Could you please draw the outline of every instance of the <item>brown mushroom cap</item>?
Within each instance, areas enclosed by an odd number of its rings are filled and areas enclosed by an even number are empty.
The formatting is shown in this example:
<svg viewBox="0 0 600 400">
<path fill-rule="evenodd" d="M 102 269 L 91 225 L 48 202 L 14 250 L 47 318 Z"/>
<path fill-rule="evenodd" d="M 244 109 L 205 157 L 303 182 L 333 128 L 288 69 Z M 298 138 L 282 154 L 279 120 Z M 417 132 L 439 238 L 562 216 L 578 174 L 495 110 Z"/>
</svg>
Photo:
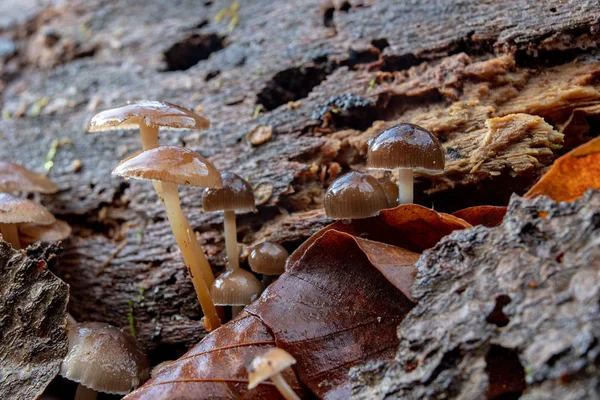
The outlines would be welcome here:
<svg viewBox="0 0 600 400">
<path fill-rule="evenodd" d="M 50 224 L 55 222 L 55 217 L 44 207 L 29 200 L 20 198 L 6 193 L 0 193 L 0 223 L 23 223 Z"/>
<path fill-rule="evenodd" d="M 121 177 L 170 182 L 178 184 L 205 187 L 222 187 L 221 175 L 210 162 L 190 149 L 177 146 L 160 146 L 155 148 L 139 152 L 127 158 L 119 163 L 112 173 Z"/>
<path fill-rule="evenodd" d="M 48 178 L 42 175 L 36 173 L 18 164 L 6 161 L 0 161 L 0 192 L 29 192 L 52 193 L 56 193 L 58 189 L 57 185 Z"/>
<path fill-rule="evenodd" d="M 357 172 L 351 172 L 335 180 L 327 190 L 324 201 L 325 209 L 327 216 L 334 219 L 354 219 L 365 218 L 377 215 L 380 210 L 388 208 L 389 204 L 387 194 L 377 179 L 370 175 Z"/>
<path fill-rule="evenodd" d="M 295 364 L 296 364 L 296 359 L 284 350 L 280 348 L 271 348 L 263 354 L 253 359 L 251 364 L 248 369 L 248 377 L 249 383 L 248 388 L 251 389 L 255 388 L 259 384 L 275 375 L 280 373 L 287 368 Z"/>
<path fill-rule="evenodd" d="M 68 353 L 61 365 L 60 375 L 97 391 L 115 394 L 125 394 L 147 380 L 150 374 L 150 363 L 137 341 L 130 335 L 116 328 L 104 323 L 90 322 L 92 323 L 80 323 L 68 329 Z"/>
<path fill-rule="evenodd" d="M 279 244 L 270 242 L 263 242 L 254 246 L 248 258 L 249 265 L 254 272 L 269 275 L 282 275 L 285 271 L 285 264 L 289 254 L 285 248 Z"/>
<path fill-rule="evenodd" d="M 416 125 L 403 123 L 386 130 L 376 137 L 370 144 L 368 151 L 368 160 L 367 167 L 371 169 L 395 169 L 399 168 L 408 169 L 420 169 L 436 171 L 443 170 L 445 163 L 445 157 L 444 150 L 438 139 L 425 129 Z"/>
<path fill-rule="evenodd" d="M 385 178 L 379 181 L 382 186 L 388 197 L 390 204 L 390 208 L 395 207 L 398 205 L 399 188 L 397 184 L 389 179 Z"/>
<path fill-rule="evenodd" d="M 157 126 L 175 129 L 193 129 L 198 130 L 207 129 L 211 126 L 209 120 L 185 108 L 167 102 L 144 100 L 131 102 L 126 105 L 106 110 L 95 115 L 89 122 L 87 129 L 89 132 L 93 132 L 109 130 L 132 129 L 137 129 L 142 122 L 148 126 Z"/>
<path fill-rule="evenodd" d="M 242 269 L 237 269 L 225 272 L 216 278 L 211 288 L 211 295 L 215 305 L 228 306 L 241 306 L 248 305 L 259 296 L 263 289 L 262 283 L 251 273 Z"/>
<path fill-rule="evenodd" d="M 204 212 L 221 211 L 255 211 L 255 200 L 252 186 L 245 180 L 236 174 L 230 172 L 226 172 L 221 175 L 223 185 L 222 188 L 208 188 L 204 190 L 203 203 Z"/>
<path fill-rule="evenodd" d="M 40 241 L 43 242 L 50 242 L 63 240 L 69 237 L 72 231 L 70 225 L 64 221 L 56 219 L 55 222 L 47 225 L 42 225 L 30 223 L 21 224 L 18 228 L 19 238 L 22 243 L 29 244 Z"/>
</svg>

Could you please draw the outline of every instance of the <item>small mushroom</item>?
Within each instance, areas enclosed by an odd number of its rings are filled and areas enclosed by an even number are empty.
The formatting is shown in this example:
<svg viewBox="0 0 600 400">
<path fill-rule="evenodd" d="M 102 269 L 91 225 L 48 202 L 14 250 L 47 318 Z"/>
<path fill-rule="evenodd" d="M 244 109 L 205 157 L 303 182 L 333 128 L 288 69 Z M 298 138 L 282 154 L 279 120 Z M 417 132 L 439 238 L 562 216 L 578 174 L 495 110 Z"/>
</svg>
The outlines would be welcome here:
<svg viewBox="0 0 600 400">
<path fill-rule="evenodd" d="M 0 192 L 14 193 L 17 192 L 23 192 L 56 193 L 58 189 L 57 185 L 48 178 L 42 175 L 28 169 L 18 164 L 6 161 L 0 161 Z"/>
<path fill-rule="evenodd" d="M 130 335 L 117 328 L 104 323 L 92 322 L 71 325 L 68 330 L 68 353 L 61 365 L 60 375 L 79 384 L 75 398 L 77 400 L 95 400 L 98 392 L 125 395 L 148 379 L 150 374 L 150 362 L 137 341 Z"/>
<path fill-rule="evenodd" d="M 389 177 L 384 178 L 379 180 L 388 197 L 389 203 L 389 207 L 392 208 L 398 206 L 399 188 L 397 184 L 392 181 Z"/>
<path fill-rule="evenodd" d="M 300 398 L 293 390 L 284 378 L 282 377 L 281 372 L 295 364 L 296 364 L 296 359 L 284 350 L 280 348 L 272 348 L 261 355 L 253 359 L 252 363 L 248 369 L 248 381 L 249 379 L 248 389 L 253 389 L 266 380 L 270 379 L 281 394 L 286 400 L 300 400 Z"/>
<path fill-rule="evenodd" d="M 380 210 L 390 207 L 387 195 L 384 189 L 378 180 L 370 175 L 358 172 L 351 172 L 339 178 L 331 184 L 326 193 L 324 201 L 325 209 L 327 216 L 334 219 L 356 219 L 372 217 L 379 214 Z"/>
<path fill-rule="evenodd" d="M 284 247 L 279 244 L 270 242 L 263 242 L 254 246 L 248 258 L 249 265 L 254 272 L 263 274 L 263 283 L 267 285 L 272 281 L 272 277 L 282 275 L 285 271 L 285 266 L 289 253 Z"/>
<path fill-rule="evenodd" d="M 216 329 L 220 324 L 217 314 L 208 289 L 214 281 L 214 276 L 205 254 L 181 208 L 178 192 L 178 185 L 188 185 L 213 188 L 222 186 L 221 176 L 210 162 L 191 150 L 186 148 L 174 146 L 162 146 L 140 152 L 124 160 L 114 169 L 113 174 L 121 177 L 158 181 L 162 183 L 164 204 L 171 227 L 183 257 L 188 267 L 200 303 L 205 316 L 204 322 L 207 330 Z"/>
<path fill-rule="evenodd" d="M 214 282 L 211 288 L 211 294 L 216 305 L 223 306 L 232 306 L 232 319 L 247 305 L 253 302 L 262 293 L 263 286 L 259 280 L 250 272 L 240 268 L 234 270 L 223 272 Z"/>
<path fill-rule="evenodd" d="M 63 240 L 69 237 L 72 230 L 69 224 L 64 221 L 56 219 L 55 222 L 47 225 L 42 225 L 30 223 L 21 224 L 18 229 L 20 242 L 24 244 L 29 245 L 36 242 L 51 242 Z"/>
<path fill-rule="evenodd" d="M 221 174 L 223 184 L 222 188 L 208 188 L 204 190 L 203 203 L 203 208 L 205 212 L 224 211 L 224 232 L 227 256 L 231 270 L 239 269 L 239 261 L 236 222 L 235 211 L 255 211 L 255 202 L 252 188 L 246 181 L 236 174 L 229 172 Z"/>
<path fill-rule="evenodd" d="M 209 120 L 185 108 L 167 102 L 144 100 L 130 102 L 125 105 L 103 111 L 92 117 L 88 124 L 87 131 L 92 132 L 128 129 L 139 129 L 143 149 L 147 150 L 158 146 L 158 135 L 160 127 L 171 129 L 185 129 L 204 130 L 210 127 Z M 160 182 L 153 182 L 158 195 L 162 200 L 162 192 Z"/>
<path fill-rule="evenodd" d="M 46 208 L 31 201 L 24 199 L 5 193 L 0 193 L 0 231 L 4 240 L 12 245 L 16 249 L 20 249 L 21 247 L 18 231 L 18 225 L 24 223 L 33 223 L 42 225 L 55 223 L 55 218 Z"/>
<path fill-rule="evenodd" d="M 371 169 L 398 170 L 398 185 L 399 189 L 398 204 L 404 204 L 413 203 L 413 170 L 438 171 L 443 171 L 445 164 L 445 152 L 438 139 L 425 129 L 413 124 L 402 123 L 384 131 L 380 134 L 370 143 L 367 158 L 367 167 Z"/>
</svg>

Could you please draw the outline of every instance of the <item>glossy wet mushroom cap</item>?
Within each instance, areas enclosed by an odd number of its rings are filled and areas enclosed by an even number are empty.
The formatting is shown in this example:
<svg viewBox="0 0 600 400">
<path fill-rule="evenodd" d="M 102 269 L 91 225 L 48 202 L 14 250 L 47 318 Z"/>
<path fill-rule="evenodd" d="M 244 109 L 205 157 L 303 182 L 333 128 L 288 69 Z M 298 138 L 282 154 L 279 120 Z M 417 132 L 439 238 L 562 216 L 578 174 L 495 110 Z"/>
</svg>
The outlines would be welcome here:
<svg viewBox="0 0 600 400">
<path fill-rule="evenodd" d="M 6 192 L 10 193 L 19 192 L 29 192 L 52 193 L 56 193 L 58 189 L 57 185 L 48 178 L 42 175 L 28 169 L 18 164 L 6 161 L 0 161 L 0 192 Z"/>
<path fill-rule="evenodd" d="M 324 201 L 325 209 L 327 216 L 334 219 L 355 219 L 372 217 L 379 214 L 380 210 L 388 208 L 389 204 L 388 198 L 386 193 L 379 181 L 371 175 L 357 172 L 351 172 L 335 180 L 327 190 Z"/>
<path fill-rule="evenodd" d="M 254 246 L 248 258 L 249 265 L 254 272 L 266 275 L 282 275 L 285 271 L 285 266 L 289 253 L 284 247 L 279 244 L 270 242 L 263 242 Z"/>
<path fill-rule="evenodd" d="M 252 186 L 245 180 L 235 173 L 227 172 L 221 175 L 222 181 L 222 188 L 208 188 L 204 190 L 203 201 L 203 207 L 205 212 L 220 211 L 255 211 L 255 201 Z"/>
<path fill-rule="evenodd" d="M 251 273 L 242 269 L 237 269 L 225 272 L 216 278 L 211 288 L 211 295 L 215 305 L 226 306 L 244 306 L 249 304 L 261 295 L 263 288 L 262 283 Z"/>
<path fill-rule="evenodd" d="M 93 132 L 109 130 L 130 129 L 137 129 L 141 123 L 151 127 L 159 127 L 175 129 L 207 129 L 211 126 L 209 120 L 185 108 L 166 102 L 158 101 L 142 100 L 130 102 L 126 105 L 106 110 L 95 115 L 89 122 L 87 130 Z"/>
<path fill-rule="evenodd" d="M 55 217 L 44 207 L 32 201 L 18 197 L 5 193 L 0 193 L 0 223 L 17 224 L 23 223 L 50 224 L 55 222 Z"/>
<path fill-rule="evenodd" d="M 255 388 L 259 384 L 281 372 L 292 365 L 296 364 L 296 359 L 284 350 L 279 348 L 272 348 L 254 359 L 248 369 L 248 373 L 249 383 L 248 388 L 251 389 Z"/>
<path fill-rule="evenodd" d="M 112 173 L 123 177 L 177 183 L 175 184 L 207 187 L 222 187 L 221 175 L 211 163 L 192 150 L 176 146 L 160 146 L 155 148 L 139 152 L 125 159 L 119 163 Z"/>
<path fill-rule="evenodd" d="M 115 394 L 125 394 L 137 387 L 148 379 L 150 374 L 150 362 L 135 339 L 130 335 L 116 328 L 104 323 L 91 322 L 77 324 L 68 330 L 68 353 L 61 366 L 60 375 L 83 385 L 96 391 Z"/>
<path fill-rule="evenodd" d="M 438 139 L 425 129 L 416 125 L 412 124 L 403 123 L 386 130 L 376 137 L 373 141 L 369 143 L 367 167 L 371 169 L 383 169 L 388 170 L 399 169 L 420 169 L 434 171 L 439 171 L 444 169 L 445 163 L 445 155 L 444 150 Z"/>
</svg>

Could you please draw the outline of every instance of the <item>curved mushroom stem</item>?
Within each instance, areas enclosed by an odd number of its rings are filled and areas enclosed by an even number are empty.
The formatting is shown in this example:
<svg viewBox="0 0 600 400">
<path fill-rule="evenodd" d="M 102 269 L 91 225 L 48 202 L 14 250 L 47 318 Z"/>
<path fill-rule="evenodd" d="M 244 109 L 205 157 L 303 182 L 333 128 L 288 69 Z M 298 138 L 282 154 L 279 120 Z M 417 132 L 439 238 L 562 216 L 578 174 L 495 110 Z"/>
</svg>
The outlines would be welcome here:
<svg viewBox="0 0 600 400">
<path fill-rule="evenodd" d="M 278 374 L 274 375 L 270 378 L 283 397 L 287 400 L 300 400 L 300 398 L 292 389 L 279 372 Z"/>
<path fill-rule="evenodd" d="M 204 320 L 206 329 L 210 331 L 220 326 L 220 322 L 208 288 L 214 282 L 214 276 L 202 248 L 196 239 L 187 219 L 181 209 L 178 192 L 177 184 L 168 182 L 162 182 L 163 195 L 165 207 L 171 227 L 185 262 L 188 267 L 197 296 L 205 316 Z"/>
<path fill-rule="evenodd" d="M 398 202 L 401 206 L 401 204 L 409 204 L 413 203 L 413 169 L 398 169 L 399 176 L 398 179 L 398 185 L 399 191 Z"/>
<path fill-rule="evenodd" d="M 224 233 L 226 245 L 226 251 L 229 264 L 231 270 L 239 269 L 239 258 L 238 251 L 237 236 L 236 221 L 235 212 L 231 210 L 224 210 Z"/>
<path fill-rule="evenodd" d="M 148 126 L 142 121 L 139 125 L 140 133 L 140 137 L 142 144 L 143 150 L 146 150 L 158 147 L 158 140 L 159 126 Z M 161 201 L 163 203 L 162 184 L 160 181 L 151 181 Z"/>
<path fill-rule="evenodd" d="M 0 231 L 4 240 L 5 241 L 11 244 L 14 249 L 17 250 L 21 249 L 21 247 L 18 233 L 17 224 L 4 223 L 6 224 L 0 224 Z"/>
<path fill-rule="evenodd" d="M 81 384 L 79 384 L 77 388 L 75 396 L 75 400 L 95 400 L 97 397 L 98 392 L 85 386 Z"/>
</svg>

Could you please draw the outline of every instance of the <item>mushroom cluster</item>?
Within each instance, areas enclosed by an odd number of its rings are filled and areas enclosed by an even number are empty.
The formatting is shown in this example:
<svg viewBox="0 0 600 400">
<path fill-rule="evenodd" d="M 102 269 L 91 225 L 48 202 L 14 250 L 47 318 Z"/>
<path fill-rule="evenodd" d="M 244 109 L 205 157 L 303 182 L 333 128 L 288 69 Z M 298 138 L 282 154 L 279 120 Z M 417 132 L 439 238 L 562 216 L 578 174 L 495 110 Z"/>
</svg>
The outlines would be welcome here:
<svg viewBox="0 0 600 400">
<path fill-rule="evenodd" d="M 42 205 L 14 194 L 20 193 L 24 194 L 35 193 L 53 194 L 58 191 L 57 185 L 48 178 L 15 163 L 0 160 L 0 230 L 3 240 L 11 244 L 14 249 L 19 250 L 24 245 L 29 245 L 38 241 L 48 242 L 66 239 L 71 234 L 71 227 L 65 222 L 57 219 Z"/>
<path fill-rule="evenodd" d="M 401 123 L 382 132 L 368 141 L 367 168 L 371 170 L 383 170 L 387 174 L 381 182 L 370 175 L 358 172 L 351 172 L 342 176 L 332 183 L 326 192 L 324 203 L 326 214 L 332 219 L 353 219 L 366 218 L 378 215 L 381 209 L 390 208 L 400 205 L 412 203 L 414 198 L 413 185 L 414 171 L 426 173 L 443 171 L 445 166 L 445 151 L 437 138 L 427 130 L 416 125 L 405 123 Z M 398 173 L 397 185 L 391 180 L 390 175 L 394 172 Z"/>
</svg>

